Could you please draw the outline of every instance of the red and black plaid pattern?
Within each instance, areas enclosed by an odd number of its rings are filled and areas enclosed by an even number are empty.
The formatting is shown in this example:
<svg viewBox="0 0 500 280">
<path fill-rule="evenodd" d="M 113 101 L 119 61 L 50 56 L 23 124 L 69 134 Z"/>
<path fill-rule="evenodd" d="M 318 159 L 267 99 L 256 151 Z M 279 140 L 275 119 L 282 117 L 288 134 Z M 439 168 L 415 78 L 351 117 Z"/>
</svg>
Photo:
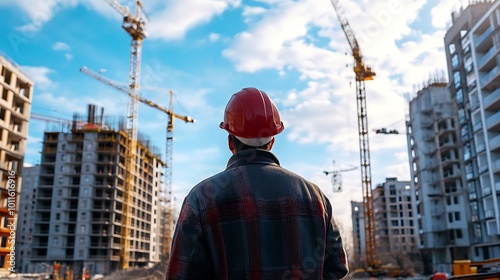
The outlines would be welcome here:
<svg viewBox="0 0 500 280">
<path fill-rule="evenodd" d="M 342 279 L 348 272 L 345 253 L 340 235 L 332 215 L 332 208 L 329 201 L 317 186 L 297 175 L 279 166 L 279 161 L 272 153 L 262 150 L 246 150 L 237 153 L 231 157 L 226 170 L 203 181 L 193 188 L 184 201 L 173 239 L 172 250 L 166 279 L 270 279 Z"/>
</svg>

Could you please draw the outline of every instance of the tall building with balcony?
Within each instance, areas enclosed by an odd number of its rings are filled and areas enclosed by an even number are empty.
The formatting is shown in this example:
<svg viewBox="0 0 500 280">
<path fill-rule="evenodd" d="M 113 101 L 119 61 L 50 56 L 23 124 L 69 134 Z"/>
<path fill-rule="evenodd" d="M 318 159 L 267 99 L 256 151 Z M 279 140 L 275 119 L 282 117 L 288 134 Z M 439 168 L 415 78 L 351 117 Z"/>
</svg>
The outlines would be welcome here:
<svg viewBox="0 0 500 280">
<path fill-rule="evenodd" d="M 469 232 L 473 249 L 472 260 L 480 260 L 500 257 L 500 65 L 500 1 L 473 1 L 464 9 L 458 10 L 452 14 L 452 25 L 447 32 L 444 39 L 450 84 L 449 86 L 458 115 L 459 138 L 463 145 L 462 157 L 465 162 L 464 181 L 470 203 L 468 208 L 471 214 Z"/>
<path fill-rule="evenodd" d="M 95 107 L 91 105 L 89 109 L 89 115 L 86 121 L 75 119 L 70 132 L 48 131 L 44 133 L 39 182 L 36 188 L 30 261 L 34 264 L 59 262 L 63 268 L 72 270 L 76 278 L 86 268 L 93 274 L 99 273 L 107 274 L 118 269 L 123 237 L 121 228 L 124 221 L 125 185 L 125 166 L 127 150 L 127 134 L 121 125 L 114 126 L 104 123 L 102 116 L 95 116 Z M 159 217 L 162 179 L 164 164 L 159 155 L 154 154 L 153 149 L 147 142 L 140 140 L 136 152 L 134 183 L 131 195 L 130 229 L 126 237 L 129 242 L 130 267 L 151 265 L 160 261 L 161 249 L 157 244 L 161 242 Z"/>
<path fill-rule="evenodd" d="M 0 90 L 2 97 L 0 100 L 0 169 L 1 173 L 0 188 L 0 271 L 7 270 L 10 266 L 10 258 L 11 252 L 10 247 L 15 245 L 8 242 L 8 238 L 10 234 L 9 224 L 13 225 L 14 231 L 17 217 L 17 212 L 19 205 L 19 194 L 21 190 L 22 178 L 21 170 L 23 166 L 27 134 L 28 122 L 30 114 L 33 91 L 33 83 L 31 79 L 23 73 L 20 67 L 6 56 L 0 55 Z"/>
<path fill-rule="evenodd" d="M 458 124 L 454 102 L 445 83 L 437 82 L 430 84 L 418 92 L 416 97 L 410 101 L 409 121 L 407 123 L 407 131 L 411 179 L 409 187 L 415 191 L 416 198 L 417 222 L 419 238 L 419 245 L 424 265 L 424 273 L 431 273 L 438 271 L 451 273 L 453 261 L 457 259 L 467 259 L 471 257 L 468 209 L 469 202 L 468 197 L 464 195 L 466 188 L 463 183 L 462 176 L 463 170 L 460 138 L 458 134 Z"/>
<path fill-rule="evenodd" d="M 400 181 L 396 178 L 386 178 L 385 182 L 377 185 L 373 192 L 374 207 L 375 215 L 375 223 L 377 251 L 378 258 L 385 264 L 390 263 L 394 263 L 396 258 L 403 258 L 411 260 L 415 263 L 420 260 L 418 245 L 418 233 L 416 229 L 417 221 L 415 192 L 411 190 L 410 181 Z"/>
</svg>

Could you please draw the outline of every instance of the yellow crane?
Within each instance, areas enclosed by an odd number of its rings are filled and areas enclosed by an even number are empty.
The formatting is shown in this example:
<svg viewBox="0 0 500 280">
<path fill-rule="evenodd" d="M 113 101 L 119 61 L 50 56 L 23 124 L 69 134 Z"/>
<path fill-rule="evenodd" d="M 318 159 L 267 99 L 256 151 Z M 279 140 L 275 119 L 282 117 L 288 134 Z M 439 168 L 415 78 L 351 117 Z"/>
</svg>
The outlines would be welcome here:
<svg viewBox="0 0 500 280">
<path fill-rule="evenodd" d="M 121 231 L 121 243 L 120 262 L 119 266 L 124 269 L 129 268 L 130 250 L 130 217 L 132 196 L 130 191 L 133 190 L 136 163 L 137 133 L 138 103 L 137 97 L 139 92 L 141 61 L 142 42 L 148 35 L 146 29 L 147 18 L 141 17 L 142 5 L 140 0 L 136 0 L 136 15 L 132 14 L 127 7 L 123 6 L 116 0 L 106 0 L 111 6 L 123 16 L 123 22 L 122 27 L 132 37 L 131 47 L 128 94 L 129 95 L 127 107 L 127 121 L 126 125 L 127 133 L 127 148 L 125 165 L 126 175 L 124 183 L 124 202 L 122 210 L 123 216 Z"/>
<path fill-rule="evenodd" d="M 372 193 L 371 171 L 368 129 L 365 83 L 366 80 L 372 80 L 376 74 L 368 67 L 364 63 L 360 48 L 348 21 L 344 11 L 338 0 L 330 0 L 335 10 L 340 23 L 351 49 L 354 60 L 354 65 L 353 69 L 355 74 L 358 124 L 360 155 L 361 174 L 363 198 L 364 218 L 364 226 L 366 242 L 366 261 L 368 268 L 376 273 L 379 262 L 376 258 L 375 253 L 375 232 L 374 209 Z"/>
<path fill-rule="evenodd" d="M 135 99 L 168 115 L 167 133 L 166 140 L 166 155 L 165 157 L 167 169 L 165 175 L 166 176 L 165 183 L 165 188 L 163 192 L 165 196 L 164 199 L 167 204 L 167 222 L 165 236 L 163 240 L 163 253 L 170 253 L 171 239 L 171 235 L 173 232 L 173 213 L 172 180 L 173 154 L 173 143 L 174 117 L 188 123 L 194 123 L 195 121 L 191 116 L 184 116 L 177 114 L 173 111 L 173 92 L 170 90 L 170 100 L 168 109 L 149 100 L 138 95 L 134 96 Z M 84 66 L 80 68 L 81 72 L 101 82 L 111 86 L 120 91 L 128 93 L 127 88 L 107 79 L 101 75 L 91 70 Z"/>
</svg>

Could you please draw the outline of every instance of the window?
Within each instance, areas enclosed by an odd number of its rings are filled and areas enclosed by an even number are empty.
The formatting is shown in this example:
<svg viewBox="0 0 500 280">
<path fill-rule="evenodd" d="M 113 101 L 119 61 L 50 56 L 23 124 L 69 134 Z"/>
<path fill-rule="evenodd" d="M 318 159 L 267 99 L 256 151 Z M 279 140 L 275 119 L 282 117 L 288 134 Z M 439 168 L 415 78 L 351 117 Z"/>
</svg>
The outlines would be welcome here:
<svg viewBox="0 0 500 280">
<path fill-rule="evenodd" d="M 456 48 L 455 44 L 451 44 L 447 47 L 449 48 L 449 52 L 450 54 L 454 54 L 456 52 Z"/>
<path fill-rule="evenodd" d="M 85 225 L 81 225 L 80 227 L 80 231 L 81 233 L 85 233 Z"/>
<path fill-rule="evenodd" d="M 5 116 L 6 110 L 4 108 L 0 108 L 0 118 L 1 120 L 5 120 Z"/>
<path fill-rule="evenodd" d="M 455 71 L 454 74 L 454 80 L 455 88 L 457 88 L 458 89 L 461 85 L 461 78 L 460 73 L 459 71 Z"/>
<path fill-rule="evenodd" d="M 464 125 L 461 130 L 461 136 L 463 140 L 467 140 L 469 138 L 468 127 L 467 125 Z"/>
<path fill-rule="evenodd" d="M 473 168 L 472 163 L 467 163 L 465 167 L 466 179 L 472 179 L 474 176 L 473 172 Z"/>
<path fill-rule="evenodd" d="M 456 69 L 458 67 L 459 63 L 459 58 L 458 54 L 454 54 L 456 55 L 453 55 L 451 60 L 453 69 Z"/>
<path fill-rule="evenodd" d="M 53 243 L 54 245 L 58 245 L 59 241 L 58 237 L 54 237 L 53 239 Z"/>
<path fill-rule="evenodd" d="M 456 212 L 454 213 L 455 217 L 455 221 L 460 221 L 460 212 Z"/>
<path fill-rule="evenodd" d="M 60 226 L 59 225 L 55 225 L 55 231 L 56 233 L 59 232 L 59 228 Z"/>
<path fill-rule="evenodd" d="M 56 213 L 56 220 L 60 220 L 60 213 Z"/>
<path fill-rule="evenodd" d="M 457 101 L 457 104 L 462 104 L 464 101 L 464 94 L 461 88 L 460 89 L 459 88 L 455 94 L 455 97 Z"/>
<path fill-rule="evenodd" d="M 8 98 L 8 90 L 7 88 L 3 88 L 2 97 L 3 100 L 7 100 Z"/>
<path fill-rule="evenodd" d="M 463 108 L 462 108 L 458 110 L 458 118 L 460 123 L 465 123 L 466 119 L 465 114 L 465 112 Z"/>
<path fill-rule="evenodd" d="M 466 143 L 468 144 L 464 145 L 464 160 L 469 160 L 471 157 L 471 148 L 470 143 Z"/>
</svg>

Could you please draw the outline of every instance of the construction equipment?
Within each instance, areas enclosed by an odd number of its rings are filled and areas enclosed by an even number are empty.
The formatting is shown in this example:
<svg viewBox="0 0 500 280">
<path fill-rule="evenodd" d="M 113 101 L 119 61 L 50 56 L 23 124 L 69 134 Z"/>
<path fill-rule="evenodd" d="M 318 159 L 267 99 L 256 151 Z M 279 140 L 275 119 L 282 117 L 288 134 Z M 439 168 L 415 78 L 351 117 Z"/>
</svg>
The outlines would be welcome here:
<svg viewBox="0 0 500 280">
<path fill-rule="evenodd" d="M 335 170 L 329 171 L 322 171 L 327 175 L 332 174 L 331 180 L 333 191 L 334 192 L 342 192 L 342 177 L 341 173 L 344 172 L 351 171 L 357 169 L 357 167 L 353 167 L 345 169 L 341 169 L 340 167 L 336 167 L 335 161 L 333 161 L 334 169 Z"/>
<path fill-rule="evenodd" d="M 360 154 L 361 175 L 363 196 L 364 216 L 365 218 L 364 223 L 366 243 L 366 263 L 369 269 L 376 274 L 377 268 L 380 264 L 376 259 L 375 252 L 375 233 L 374 210 L 372 193 L 370 156 L 368 130 L 365 84 L 365 80 L 372 80 L 376 74 L 368 67 L 364 63 L 360 48 L 347 19 L 344 11 L 338 0 L 330 0 L 335 10 L 351 49 L 354 60 L 354 65 L 353 69 L 355 74 L 358 123 Z"/>
<path fill-rule="evenodd" d="M 174 119 L 175 117 L 187 123 L 194 123 L 195 121 L 192 117 L 179 115 L 173 112 L 173 92 L 170 90 L 170 100 L 168 109 L 149 100 L 138 95 L 132 97 L 139 101 L 162 112 L 167 114 L 169 118 L 167 127 L 166 148 L 166 157 L 165 157 L 167 169 L 165 175 L 166 176 L 165 183 L 164 198 L 167 204 L 167 223 L 166 238 L 163 239 L 163 253 L 170 253 L 171 239 L 171 234 L 173 231 L 173 217 L 172 184 L 173 149 L 173 141 Z M 127 88 L 114 82 L 91 70 L 84 66 L 80 68 L 81 72 L 101 82 L 111 86 L 120 91 L 128 93 Z"/>
<path fill-rule="evenodd" d="M 130 245 L 129 234 L 131 205 L 132 197 L 131 192 L 133 189 L 136 161 L 137 137 L 138 99 L 136 98 L 139 92 L 140 78 L 141 60 L 142 42 L 147 36 L 146 25 L 147 17 L 146 19 L 141 16 L 142 4 L 140 0 L 136 0 L 136 15 L 131 14 L 127 7 L 123 6 L 115 0 L 106 0 L 111 6 L 123 16 L 123 22 L 122 26 L 128 34 L 132 37 L 131 46 L 128 94 L 129 95 L 127 107 L 127 149 L 125 166 L 126 174 L 126 178 L 124 184 L 124 201 L 122 210 L 123 216 L 121 231 L 121 243 L 120 262 L 119 267 L 125 269 L 129 267 L 130 252 Z"/>
</svg>

